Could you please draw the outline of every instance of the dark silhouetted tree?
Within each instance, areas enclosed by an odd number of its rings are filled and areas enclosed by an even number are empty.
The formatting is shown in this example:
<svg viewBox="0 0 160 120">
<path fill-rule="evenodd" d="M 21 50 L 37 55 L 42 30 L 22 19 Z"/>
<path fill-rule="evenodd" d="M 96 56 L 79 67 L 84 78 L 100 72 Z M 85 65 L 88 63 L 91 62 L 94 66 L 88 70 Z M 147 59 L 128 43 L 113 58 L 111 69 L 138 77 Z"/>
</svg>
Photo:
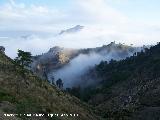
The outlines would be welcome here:
<svg viewBox="0 0 160 120">
<path fill-rule="evenodd" d="M 17 55 L 19 56 L 14 59 L 15 65 L 19 67 L 18 69 L 20 73 L 24 76 L 25 76 L 25 67 L 28 68 L 26 67 L 31 67 L 29 66 L 32 61 L 32 56 L 30 52 L 25 52 L 21 50 L 20 51 L 19 49 Z"/>
<path fill-rule="evenodd" d="M 56 84 L 59 88 L 63 88 L 63 84 L 62 79 L 59 78 L 56 82 Z"/>
<path fill-rule="evenodd" d="M 30 52 L 25 52 L 21 50 L 18 50 L 18 54 L 17 52 L 18 57 L 15 58 L 15 62 L 20 65 L 24 68 L 25 67 L 29 67 L 29 66 L 32 61 L 31 57 L 32 59 L 32 56 Z"/>
</svg>

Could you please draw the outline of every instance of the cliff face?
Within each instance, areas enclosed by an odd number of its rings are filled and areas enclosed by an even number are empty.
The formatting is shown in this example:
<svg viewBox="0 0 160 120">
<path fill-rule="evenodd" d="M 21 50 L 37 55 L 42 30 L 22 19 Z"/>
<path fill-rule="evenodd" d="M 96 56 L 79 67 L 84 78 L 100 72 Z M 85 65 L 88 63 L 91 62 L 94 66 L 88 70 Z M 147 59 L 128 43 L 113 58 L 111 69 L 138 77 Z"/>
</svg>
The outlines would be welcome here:
<svg viewBox="0 0 160 120">
<path fill-rule="evenodd" d="M 26 71 L 25 76 L 24 78 L 19 71 L 18 73 L 19 67 L 15 67 L 15 66 L 12 60 L 6 56 L 4 54 L 0 53 L 0 118 L 11 119 L 27 119 L 26 116 L 21 116 L 17 117 L 9 118 L 4 117 L 3 113 L 15 113 L 19 114 L 30 113 L 41 113 L 45 114 L 49 113 L 66 114 L 79 114 L 78 118 L 76 119 L 83 120 L 87 120 L 91 119 L 94 120 L 98 120 L 99 118 L 94 115 L 91 107 L 83 103 L 79 100 L 77 98 L 73 97 L 66 93 L 58 89 L 53 85 L 50 85 L 48 82 L 41 79 L 29 71 Z M 63 117 L 55 117 L 52 119 L 63 120 L 75 120 L 75 117 L 69 117 L 65 116 Z M 29 119 L 34 120 L 39 120 L 41 119 L 46 120 L 50 118 L 45 117 L 40 118 L 34 117 L 32 117 Z"/>
<path fill-rule="evenodd" d="M 32 69 L 33 71 L 34 72 L 40 76 L 44 78 L 44 73 L 48 74 L 50 71 L 55 70 L 60 68 L 66 64 L 73 58 L 78 55 L 78 50 L 74 49 L 61 48 L 57 46 L 52 48 L 48 51 L 48 52 L 41 55 L 40 55 L 33 57 Z"/>
</svg>

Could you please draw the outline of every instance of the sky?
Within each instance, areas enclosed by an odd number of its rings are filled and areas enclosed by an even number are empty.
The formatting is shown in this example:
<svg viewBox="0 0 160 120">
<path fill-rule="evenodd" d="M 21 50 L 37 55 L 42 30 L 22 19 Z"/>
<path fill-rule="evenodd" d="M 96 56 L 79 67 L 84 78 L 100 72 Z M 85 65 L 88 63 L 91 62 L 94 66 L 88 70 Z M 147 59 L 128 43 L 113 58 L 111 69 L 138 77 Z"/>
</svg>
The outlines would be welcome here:
<svg viewBox="0 0 160 120">
<path fill-rule="evenodd" d="M 159 16 L 160 8 L 160 0 L 154 0 L 152 1 L 148 0 L 0 0 L 0 46 L 3 45 L 6 49 L 6 54 L 13 58 L 16 56 L 17 49 L 21 49 L 26 51 L 30 51 L 34 55 L 40 54 L 48 51 L 52 47 L 57 45 L 62 47 L 73 48 L 88 48 L 100 46 L 104 44 L 108 44 L 113 41 L 124 43 L 128 45 L 132 44 L 135 46 L 150 45 L 154 45 L 160 41 L 160 14 Z M 58 33 L 62 30 L 74 27 L 74 26 L 79 25 L 84 26 L 84 29 L 76 33 L 63 35 L 59 36 Z"/>
</svg>

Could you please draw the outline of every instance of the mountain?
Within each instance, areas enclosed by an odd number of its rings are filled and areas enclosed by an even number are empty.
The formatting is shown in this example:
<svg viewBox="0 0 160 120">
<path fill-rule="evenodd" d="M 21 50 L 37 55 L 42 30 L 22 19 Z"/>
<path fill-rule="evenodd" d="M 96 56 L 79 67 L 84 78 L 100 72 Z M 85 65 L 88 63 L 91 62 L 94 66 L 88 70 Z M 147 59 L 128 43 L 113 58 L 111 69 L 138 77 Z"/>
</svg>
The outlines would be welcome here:
<svg viewBox="0 0 160 120">
<path fill-rule="evenodd" d="M 76 26 L 65 30 L 63 30 L 58 34 L 60 35 L 64 34 L 68 34 L 77 32 L 81 31 L 84 27 L 85 26 L 77 25 Z"/>
<path fill-rule="evenodd" d="M 111 42 L 111 43 L 107 45 L 103 45 L 102 47 L 91 48 L 85 49 L 74 49 L 62 48 L 57 46 L 52 48 L 46 53 L 33 57 L 32 70 L 39 75 L 43 77 L 47 76 L 45 75 L 46 73 L 49 78 L 47 79 L 50 79 L 50 75 L 54 74 L 55 79 L 62 78 L 64 82 L 64 85 L 66 85 L 68 81 L 75 82 L 79 85 L 81 86 L 80 81 L 82 81 L 81 78 L 84 75 L 81 73 L 85 73 L 90 67 L 94 67 L 96 65 L 94 64 L 99 64 L 101 60 L 109 60 L 114 59 L 119 60 L 124 59 L 129 56 L 133 55 L 135 52 L 139 51 L 144 48 L 142 48 L 134 47 L 121 44 L 116 44 L 115 42 Z M 70 87 L 74 86 L 74 83 L 69 83 L 67 84 L 71 84 L 67 86 Z M 73 72 L 76 75 L 74 76 L 73 77 Z M 65 69 L 66 71 L 62 71 Z M 65 73 L 68 72 L 68 74 Z"/>
<path fill-rule="evenodd" d="M 20 119 L 27 120 L 27 119 L 34 120 L 52 120 L 50 119 L 57 120 L 73 120 L 77 119 L 82 120 L 96 120 L 100 119 L 93 113 L 93 108 L 90 106 L 80 101 L 80 100 L 73 96 L 71 96 L 65 92 L 60 90 L 56 86 L 52 85 L 45 80 L 40 79 L 38 76 L 34 75 L 31 71 L 27 70 L 26 69 L 25 75 L 26 76 L 22 75 L 18 66 L 15 66 L 15 64 L 12 59 L 11 59 L 4 54 L 5 53 L 0 52 L 0 119 L 7 120 L 22 120 Z M 43 117 L 36 117 L 34 116 L 30 117 L 26 117 L 26 114 L 30 114 L 29 113 L 33 114 L 38 113 L 45 114 L 45 116 Z M 12 113 L 19 114 L 19 116 L 9 117 L 5 117 L 4 114 L 9 114 L 7 113 Z M 49 118 L 47 115 L 48 113 L 59 114 L 59 117 L 53 116 L 53 118 Z M 72 116 L 69 114 L 75 115 L 73 114 L 79 114 L 77 118 Z M 60 116 L 62 114 L 66 114 L 70 116 L 67 117 L 66 115 L 61 117 Z"/>
<path fill-rule="evenodd" d="M 151 47 L 150 49 L 146 48 L 143 51 L 135 53 L 134 55 L 123 60 L 118 61 L 112 60 L 110 62 L 104 61 L 97 65 L 87 74 L 101 81 L 96 87 L 86 88 L 82 93 L 83 95 L 78 97 L 82 97 L 91 104 L 94 105 L 99 115 L 100 115 L 107 119 L 111 119 L 115 120 L 119 119 L 130 120 L 153 120 L 160 119 L 160 88 L 160 51 L 160 43 L 155 46 Z"/>
<path fill-rule="evenodd" d="M 21 73 L 18 66 L 16 66 L 12 59 L 6 56 L 3 51 L 0 51 L 0 118 L 7 119 L 4 115 L 6 113 L 16 113 L 20 114 L 29 113 L 42 113 L 46 115 L 49 113 L 64 113 L 66 114 L 75 113 L 79 115 L 78 118 L 80 120 L 115 120 L 119 119 L 126 120 L 155 120 L 160 119 L 160 57 L 160 43 L 155 46 L 148 48 L 145 47 L 141 48 L 133 48 L 133 47 L 120 44 L 116 44 L 113 42 L 108 45 L 105 45 L 101 47 L 85 49 L 69 49 L 57 47 L 54 47 L 49 50 L 49 52 L 42 55 L 33 57 L 34 62 L 37 60 L 42 59 L 43 63 L 42 65 L 50 65 L 47 60 L 51 57 L 51 63 L 55 57 L 55 65 L 51 67 L 57 69 L 61 69 L 65 66 L 71 61 L 76 58 L 81 54 L 87 54 L 89 59 L 93 54 L 93 52 L 97 54 L 115 56 L 113 57 L 117 59 L 105 59 L 98 64 L 95 65 L 89 69 L 81 76 L 82 81 L 81 83 L 84 87 L 87 83 L 88 78 L 99 81 L 98 83 L 93 86 L 87 86 L 83 89 L 80 87 L 67 88 L 67 89 L 63 91 L 59 89 L 54 85 L 50 84 L 46 79 L 42 79 L 31 72 L 32 71 L 26 70 L 24 77 Z M 55 115 L 53 119 L 68 120 L 74 120 L 76 117 L 56 117 Z M 11 119 L 19 120 L 17 119 L 28 119 L 23 115 L 21 116 L 15 116 Z M 84 66 L 86 61 L 85 62 L 83 57 L 81 66 Z M 33 116 L 30 118 L 34 120 L 39 118 Z M 46 116 L 41 119 L 47 120 L 50 119 Z M 114 57 L 118 55 L 123 57 Z M 76 96 L 80 98 L 80 101 L 77 97 L 73 97 Z M 87 102 L 87 104 L 81 101 Z M 69 93 L 73 95 L 69 95 Z"/>
<path fill-rule="evenodd" d="M 60 68 L 69 62 L 70 60 L 71 59 L 78 55 L 78 51 L 80 50 L 74 49 L 63 48 L 56 46 L 52 48 L 50 48 L 50 50 L 48 52 L 41 55 L 35 56 L 33 58 L 33 62 L 31 66 L 32 66 L 32 71 L 37 74 L 43 78 L 44 78 L 44 73 L 49 74 L 50 71 L 55 70 Z"/>
</svg>

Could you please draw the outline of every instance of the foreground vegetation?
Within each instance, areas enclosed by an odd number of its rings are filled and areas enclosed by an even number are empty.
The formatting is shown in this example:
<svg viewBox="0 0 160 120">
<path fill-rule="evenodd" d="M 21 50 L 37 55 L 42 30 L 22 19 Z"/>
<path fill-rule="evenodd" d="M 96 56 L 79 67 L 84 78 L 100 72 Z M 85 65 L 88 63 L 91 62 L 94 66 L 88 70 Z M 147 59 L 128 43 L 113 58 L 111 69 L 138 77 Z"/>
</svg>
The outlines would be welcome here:
<svg viewBox="0 0 160 120">
<path fill-rule="evenodd" d="M 40 119 L 47 120 L 51 119 L 62 120 L 73 120 L 77 119 L 84 120 L 90 119 L 95 120 L 99 119 L 93 112 L 93 108 L 80 101 L 80 100 L 68 94 L 63 92 L 53 85 L 50 85 L 47 80 L 43 80 L 36 76 L 31 72 L 15 64 L 15 62 L 2 53 L 0 53 L 0 117 L 1 117 L 5 119 L 15 119 L 15 120 L 20 119 L 35 119 L 33 120 Z M 41 113 L 47 115 L 41 118 L 39 117 L 34 117 L 18 116 L 10 118 L 6 117 L 4 118 L 3 114 L 6 113 L 14 113 L 18 114 L 35 113 Z M 55 116 L 51 118 L 47 117 L 48 112 L 49 113 L 60 114 L 78 114 L 78 117 L 76 118 L 72 116 L 55 117 Z M 26 70 L 22 72 L 18 72 L 24 69 Z"/>
</svg>

